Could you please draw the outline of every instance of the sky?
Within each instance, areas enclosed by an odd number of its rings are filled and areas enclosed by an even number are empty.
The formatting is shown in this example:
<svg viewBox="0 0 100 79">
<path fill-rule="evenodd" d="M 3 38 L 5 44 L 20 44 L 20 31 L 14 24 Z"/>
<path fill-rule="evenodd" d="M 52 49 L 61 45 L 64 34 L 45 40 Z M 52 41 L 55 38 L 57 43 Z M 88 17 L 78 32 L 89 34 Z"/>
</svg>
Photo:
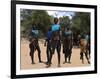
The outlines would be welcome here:
<svg viewBox="0 0 100 79">
<path fill-rule="evenodd" d="M 68 16 L 70 20 L 71 18 L 72 20 L 72 16 L 76 13 L 68 11 L 67 11 L 47 11 L 49 15 L 51 15 L 55 17 L 59 17 L 57 18 L 64 16 Z"/>
</svg>

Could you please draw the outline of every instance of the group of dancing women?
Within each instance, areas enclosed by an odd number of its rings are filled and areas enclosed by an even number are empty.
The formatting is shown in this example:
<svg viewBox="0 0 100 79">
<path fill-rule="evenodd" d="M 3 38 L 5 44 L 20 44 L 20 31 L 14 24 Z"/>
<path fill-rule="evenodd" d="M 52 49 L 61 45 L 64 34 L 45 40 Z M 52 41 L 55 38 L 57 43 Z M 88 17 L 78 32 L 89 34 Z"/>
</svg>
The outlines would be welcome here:
<svg viewBox="0 0 100 79">
<path fill-rule="evenodd" d="M 51 66 L 52 64 L 52 58 L 55 52 L 56 49 L 58 62 L 58 67 L 62 66 L 61 65 L 61 61 L 60 63 L 61 59 L 61 47 L 62 47 L 64 56 L 64 60 L 63 64 L 67 63 L 71 63 L 71 57 L 73 45 L 73 34 L 71 30 L 70 31 L 70 27 L 64 28 L 66 27 L 62 28 L 61 27 L 59 23 L 59 19 L 58 18 L 54 18 L 54 24 L 51 25 L 51 27 L 49 27 L 47 33 L 46 32 L 46 37 L 45 41 L 44 46 L 46 46 L 46 54 L 47 58 L 46 56 L 47 59 L 45 63 L 47 68 Z M 39 44 L 37 35 L 38 33 L 38 31 L 34 25 L 33 23 L 32 32 L 32 38 L 31 38 L 29 46 L 30 50 L 30 55 L 32 63 L 33 64 L 35 64 L 34 59 L 34 53 L 37 49 L 38 53 L 39 63 L 43 63 L 43 61 L 41 59 L 41 52 Z M 88 48 L 87 45 L 88 45 L 87 41 L 83 40 L 82 40 L 79 42 L 80 44 L 81 49 L 80 54 L 80 58 L 82 61 L 83 64 L 83 55 L 85 52 L 85 55 L 88 61 L 89 64 L 90 62 L 88 56 L 87 58 L 87 53 L 86 53 L 88 49 L 86 48 Z M 63 46 L 61 46 L 62 44 Z"/>
</svg>

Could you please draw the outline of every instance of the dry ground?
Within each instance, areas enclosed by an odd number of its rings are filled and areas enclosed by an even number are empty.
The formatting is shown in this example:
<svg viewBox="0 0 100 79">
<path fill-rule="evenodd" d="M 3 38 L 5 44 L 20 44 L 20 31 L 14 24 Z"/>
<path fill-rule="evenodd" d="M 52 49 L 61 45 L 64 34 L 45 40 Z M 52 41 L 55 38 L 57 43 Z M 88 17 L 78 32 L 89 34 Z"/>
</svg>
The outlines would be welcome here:
<svg viewBox="0 0 100 79">
<path fill-rule="evenodd" d="M 26 40 L 21 40 L 21 69 L 33 69 L 46 68 L 46 65 L 43 63 L 38 63 L 38 54 L 36 53 L 38 53 L 36 50 L 34 57 L 36 58 L 34 59 L 36 64 L 31 64 L 31 59 L 29 53 L 30 49 L 29 51 L 29 42 Z M 64 56 L 61 49 L 61 67 L 78 67 L 85 66 L 89 66 L 91 65 L 87 63 L 86 59 L 85 58 L 85 63 L 83 64 L 81 63 L 80 56 L 80 49 L 78 48 L 73 48 L 72 51 L 71 64 L 65 63 L 67 64 L 63 64 L 64 60 Z M 44 42 L 42 39 L 40 42 L 39 40 L 39 44 L 41 49 L 41 55 L 42 61 L 46 62 L 46 47 L 44 47 Z M 57 54 L 56 51 L 52 59 L 52 66 L 50 67 L 55 68 L 57 67 L 58 60 L 57 62 Z"/>
</svg>

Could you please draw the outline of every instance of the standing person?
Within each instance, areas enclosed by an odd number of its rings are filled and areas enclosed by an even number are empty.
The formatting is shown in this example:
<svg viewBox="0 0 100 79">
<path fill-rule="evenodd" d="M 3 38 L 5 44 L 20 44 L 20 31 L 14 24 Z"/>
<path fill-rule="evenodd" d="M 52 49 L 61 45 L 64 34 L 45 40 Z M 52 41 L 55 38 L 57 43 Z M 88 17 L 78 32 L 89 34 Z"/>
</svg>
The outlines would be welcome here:
<svg viewBox="0 0 100 79">
<path fill-rule="evenodd" d="M 80 60 L 81 58 L 83 65 L 84 63 L 84 54 L 87 60 L 88 64 L 90 64 L 89 58 L 88 55 L 89 54 L 87 50 L 88 41 L 86 39 L 86 35 L 85 32 L 82 36 L 81 34 L 80 45 Z"/>
<path fill-rule="evenodd" d="M 53 54 L 54 54 L 56 48 L 57 51 L 58 57 L 58 67 L 60 67 L 60 52 L 61 48 L 60 35 L 60 27 L 58 18 L 54 18 L 54 23 L 51 28 L 52 34 L 51 42 L 52 52 L 50 59 L 50 63 L 51 62 Z M 48 67 L 52 66 L 50 65 L 52 64 L 48 64 Z"/>
<path fill-rule="evenodd" d="M 35 50 L 33 52 L 31 52 L 30 56 L 31 54 L 31 59 L 33 62 L 34 58 L 34 53 L 36 49 L 38 51 L 38 53 L 39 63 L 43 62 L 41 60 L 41 52 L 40 47 L 38 42 L 38 38 L 39 32 L 35 25 L 33 23 L 32 25 L 32 39 L 34 39 L 34 46 Z"/>
<path fill-rule="evenodd" d="M 73 42 L 73 38 L 72 31 L 68 28 L 64 30 L 66 31 L 62 33 L 64 33 L 63 36 L 64 37 L 63 42 L 63 52 L 65 56 L 65 59 L 64 64 L 67 63 L 67 57 L 68 59 L 68 63 L 72 63 L 70 62 L 72 51 Z"/>
<path fill-rule="evenodd" d="M 46 64 L 49 65 L 47 64 L 51 64 L 50 58 L 52 53 L 51 46 L 51 42 L 52 32 L 50 27 L 48 31 L 46 34 L 45 47 L 47 44 L 46 52 L 47 56 L 47 60 Z"/>
</svg>

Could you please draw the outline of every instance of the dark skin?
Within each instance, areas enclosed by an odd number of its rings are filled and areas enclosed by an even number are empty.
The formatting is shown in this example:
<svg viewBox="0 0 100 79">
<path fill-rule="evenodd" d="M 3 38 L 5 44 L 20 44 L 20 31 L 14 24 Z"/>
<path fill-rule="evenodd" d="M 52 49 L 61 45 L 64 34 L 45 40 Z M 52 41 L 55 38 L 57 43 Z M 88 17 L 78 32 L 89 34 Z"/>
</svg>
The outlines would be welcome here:
<svg viewBox="0 0 100 79">
<path fill-rule="evenodd" d="M 51 50 L 52 54 L 50 56 L 50 60 L 47 66 L 48 67 L 52 66 L 51 65 L 52 57 L 55 51 L 55 48 L 57 50 L 58 58 L 58 67 L 60 67 L 60 51 L 61 47 L 60 38 L 60 28 L 59 30 L 53 33 L 51 41 L 52 48 L 52 52 Z M 54 18 L 54 24 L 58 24 L 58 18 Z M 58 38 L 60 39 L 57 39 Z M 55 39 L 56 39 L 56 40 L 55 41 Z"/>
<path fill-rule="evenodd" d="M 65 58 L 65 60 L 63 64 L 68 63 L 72 63 L 70 62 L 72 51 L 72 34 L 70 34 L 70 39 L 69 37 L 68 39 L 69 36 L 66 36 L 65 34 L 65 30 L 63 30 L 63 35 L 62 33 L 63 39 L 63 51 Z M 67 31 L 70 31 L 69 27 L 68 29 L 67 27 Z M 68 60 L 67 61 L 67 59 L 68 59 Z"/>
<path fill-rule="evenodd" d="M 41 53 L 40 48 L 38 44 L 38 41 L 36 39 L 32 38 L 32 40 L 29 45 L 30 51 L 30 53 L 32 64 L 35 64 L 34 59 L 34 53 L 37 49 L 38 53 L 39 63 L 42 63 L 41 58 Z"/>
<path fill-rule="evenodd" d="M 30 50 L 30 54 L 32 62 L 32 64 L 35 64 L 34 59 L 34 54 L 33 56 L 35 49 L 35 42 L 36 41 L 32 40 L 29 45 Z"/>
<path fill-rule="evenodd" d="M 34 31 L 39 29 L 36 28 L 36 26 L 35 21 L 32 25 L 32 31 L 34 32 L 31 33 L 32 41 L 31 41 L 29 46 L 30 48 L 30 54 L 32 62 L 33 65 L 34 63 L 34 53 L 37 49 L 38 55 L 39 63 L 42 63 L 41 58 L 41 52 L 40 47 L 38 41 L 38 34 L 35 34 Z"/>
</svg>

